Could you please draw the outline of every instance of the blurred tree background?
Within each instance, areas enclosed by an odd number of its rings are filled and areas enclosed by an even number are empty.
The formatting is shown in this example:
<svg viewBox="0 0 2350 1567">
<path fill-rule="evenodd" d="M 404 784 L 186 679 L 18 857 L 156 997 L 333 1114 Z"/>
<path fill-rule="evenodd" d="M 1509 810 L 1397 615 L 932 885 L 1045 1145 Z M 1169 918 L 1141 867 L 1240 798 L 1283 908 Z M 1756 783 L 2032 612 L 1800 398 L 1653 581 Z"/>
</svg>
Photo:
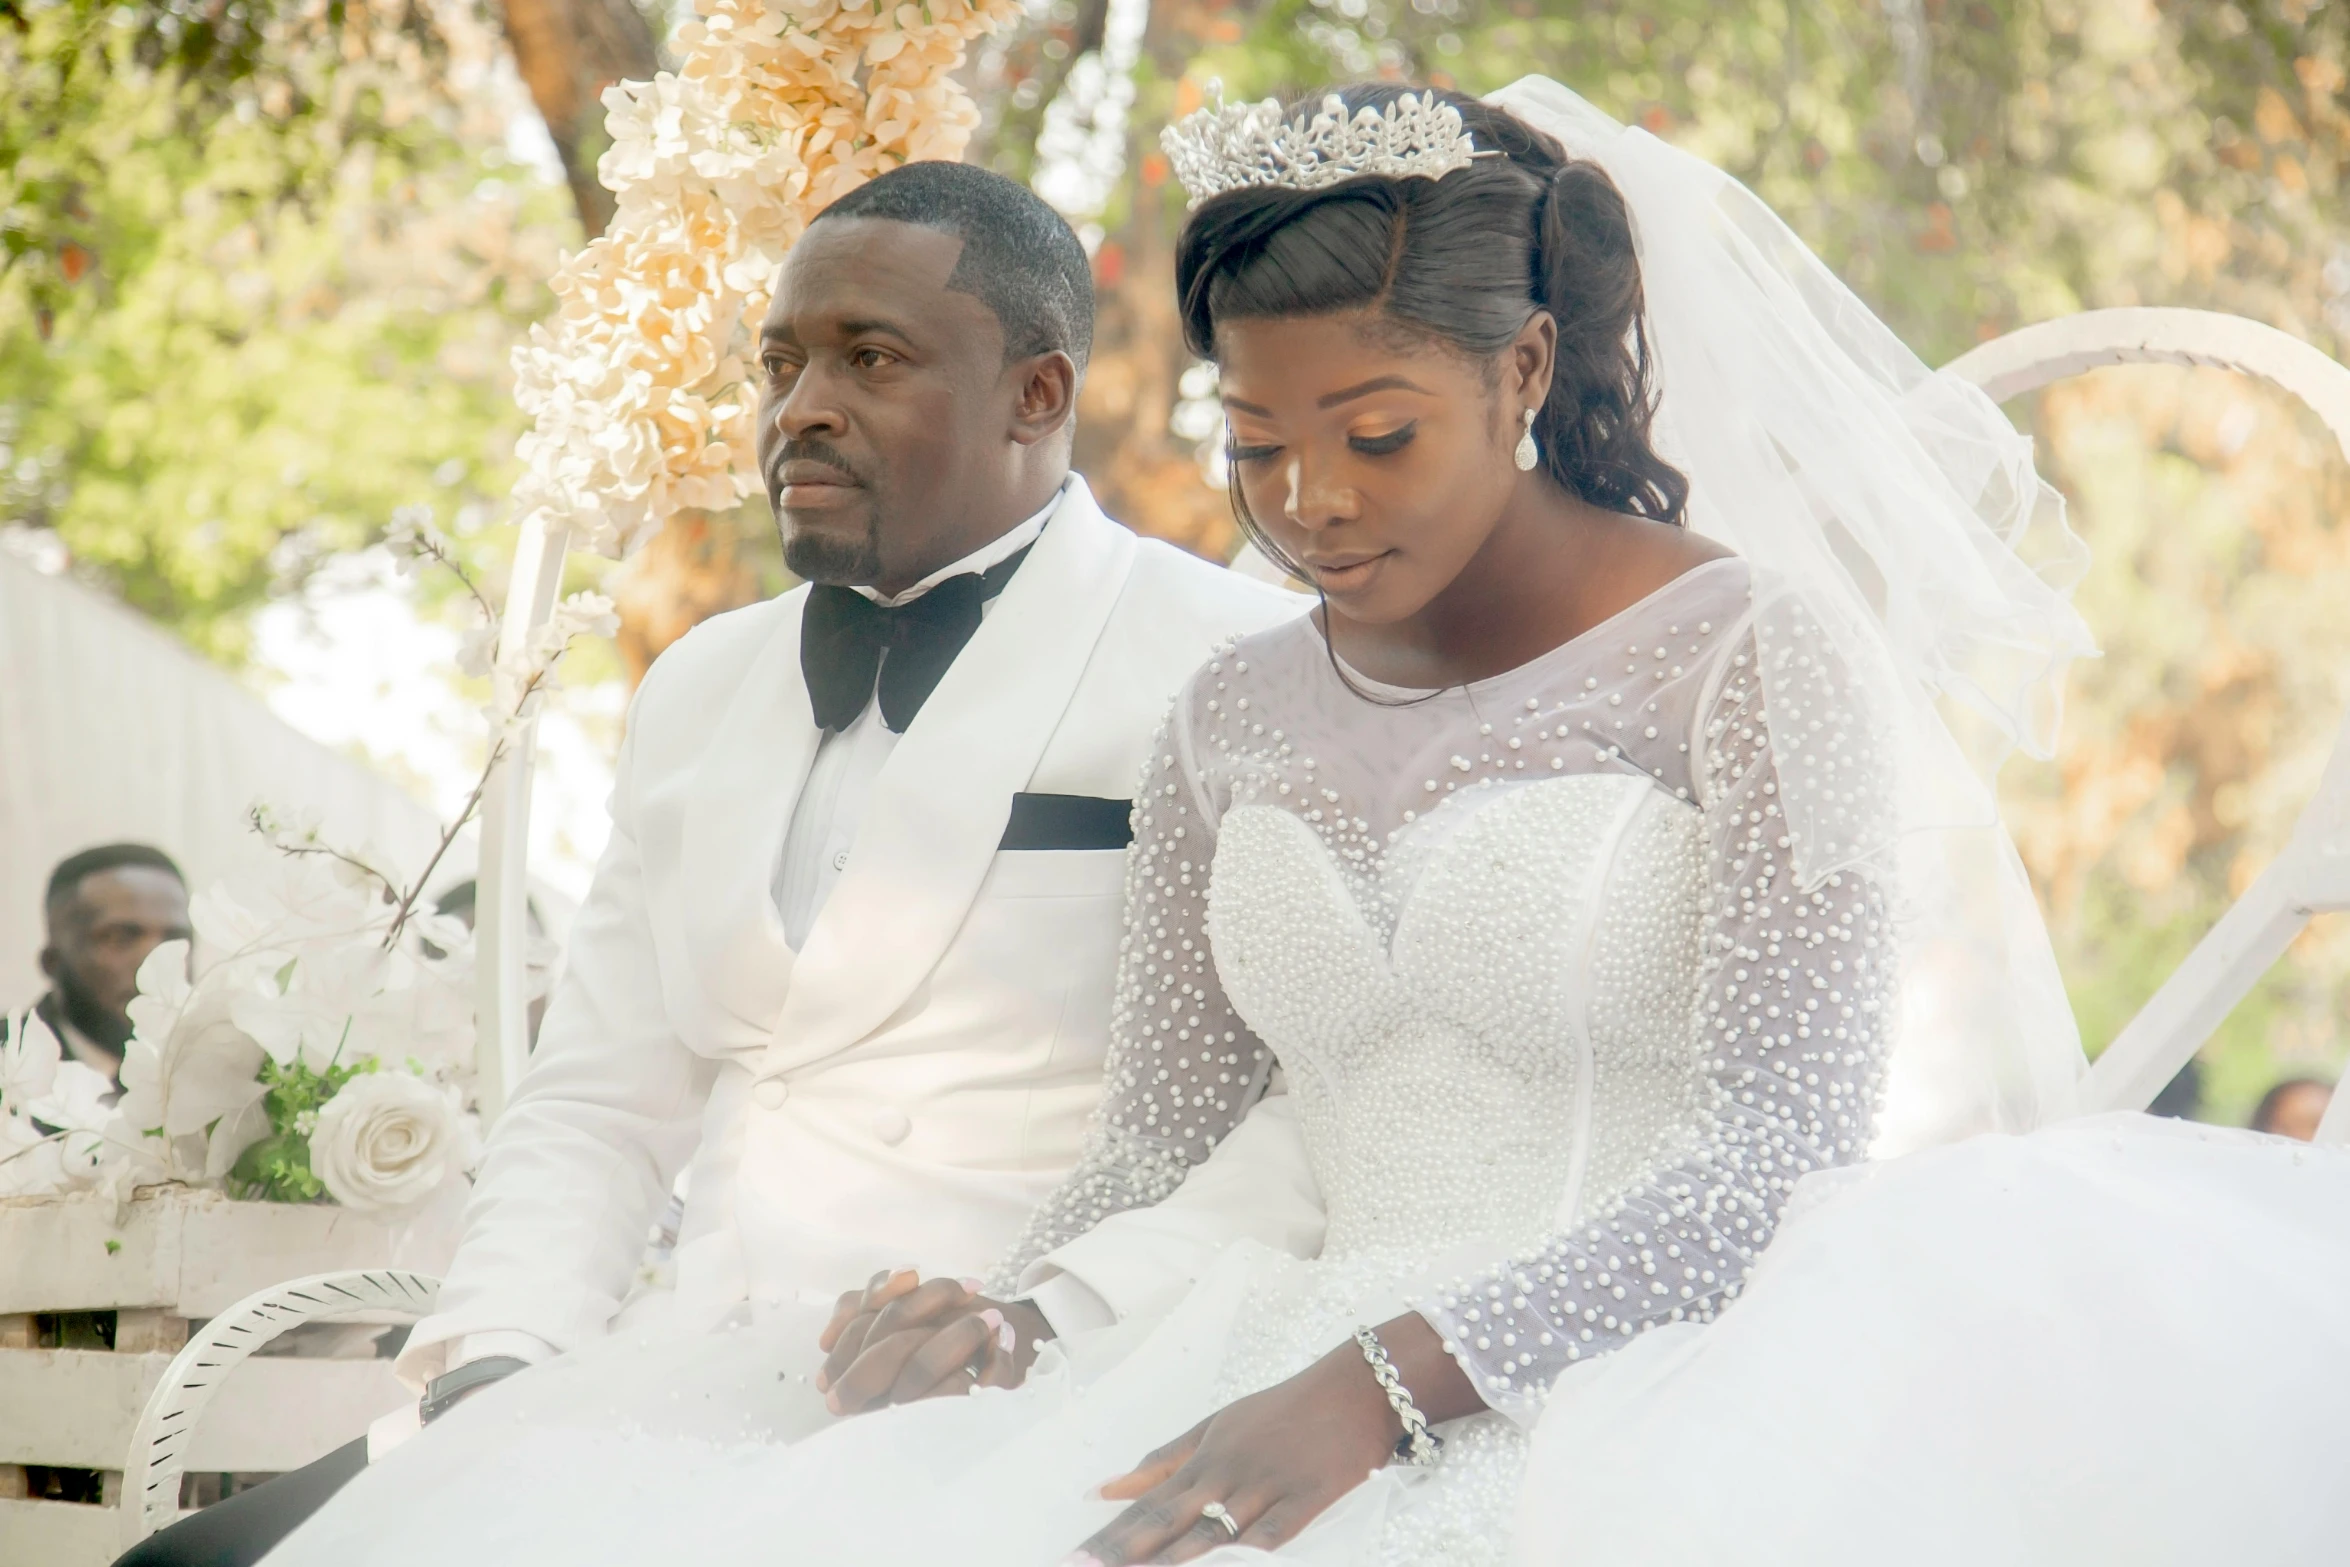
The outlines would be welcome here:
<svg viewBox="0 0 2350 1567">
<path fill-rule="evenodd" d="M 0 520 L 230 663 L 255 606 L 293 590 L 319 560 L 366 545 L 398 504 L 429 503 L 494 564 L 516 425 L 504 353 L 540 310 L 551 258 L 609 215 L 587 171 L 602 143 L 596 90 L 656 66 L 667 13 L 611 0 L 401 0 L 0 0 Z M 1208 554 L 1234 543 L 1214 469 L 1214 379 L 1181 351 L 1168 284 L 1182 201 L 1155 149 L 1158 130 L 1221 83 L 1229 96 L 1287 95 L 1366 75 L 1426 79 L 1481 92 L 1537 70 L 1744 178 L 1932 363 L 2011 327 L 2097 305 L 2188 304 L 2260 318 L 2342 357 L 2350 337 L 2350 231 L 2344 208 L 2350 13 L 2331 0 L 1233 0 L 1034 0 L 1025 25 L 991 42 L 968 69 L 985 118 L 970 157 L 1035 183 L 1094 245 L 1102 320 L 1082 410 L 1080 462 L 1115 514 Z M 2063 755 L 2053 765 L 2011 764 L 2006 801 L 2050 916 L 2089 1047 L 2097 1050 L 2282 842 L 2350 699 L 2350 477 L 2323 430 L 2284 398 L 2214 371 L 2101 371 L 2014 406 L 2097 556 L 2081 601 L 2108 654 L 2076 675 Z M 2206 1049 L 2203 1114 L 2236 1121 L 2277 1074 L 2334 1071 L 2350 1048 L 2350 932 L 2338 920 L 2310 932 Z M 699 618 L 781 585 L 768 519 L 761 508 L 681 520 L 615 577 L 632 672 Z M 542 173 L 518 149 L 517 117 L 553 143 Z"/>
<path fill-rule="evenodd" d="M 493 105 L 480 94 L 495 41 L 405 5 L 128 7 L 64 0 L 8 7 L 0 21 L 0 513 L 11 527 L 53 534 L 80 567 L 217 659 L 241 658 L 251 613 L 272 596 L 296 590 L 323 561 L 375 539 L 395 505 L 429 503 L 466 533 L 488 531 L 508 485 L 518 417 L 504 388 L 510 343 L 550 300 L 541 282 L 575 234 L 558 196 L 517 172 Z"/>
</svg>

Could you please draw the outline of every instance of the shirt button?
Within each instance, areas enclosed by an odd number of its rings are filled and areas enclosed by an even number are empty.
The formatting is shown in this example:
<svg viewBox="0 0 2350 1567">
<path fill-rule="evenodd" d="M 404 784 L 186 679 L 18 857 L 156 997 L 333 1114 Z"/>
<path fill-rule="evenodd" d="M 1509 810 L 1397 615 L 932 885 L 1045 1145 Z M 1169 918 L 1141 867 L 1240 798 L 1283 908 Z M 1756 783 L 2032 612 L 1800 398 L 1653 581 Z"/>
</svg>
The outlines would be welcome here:
<svg viewBox="0 0 2350 1567">
<path fill-rule="evenodd" d="M 837 871 L 844 871 L 849 859 L 849 854 L 847 850 L 842 850 L 835 853 L 831 861 L 832 867 Z"/>
<path fill-rule="evenodd" d="M 910 1133 L 911 1127 L 910 1118 L 901 1110 L 895 1107 L 885 1107 L 875 1113 L 872 1119 L 872 1127 L 875 1134 L 883 1143 L 894 1146 L 902 1142 Z"/>
<path fill-rule="evenodd" d="M 789 1084 L 780 1079 L 771 1078 L 759 1081 L 753 1091 L 754 1098 L 761 1107 L 771 1111 L 780 1109 L 790 1096 Z"/>
</svg>

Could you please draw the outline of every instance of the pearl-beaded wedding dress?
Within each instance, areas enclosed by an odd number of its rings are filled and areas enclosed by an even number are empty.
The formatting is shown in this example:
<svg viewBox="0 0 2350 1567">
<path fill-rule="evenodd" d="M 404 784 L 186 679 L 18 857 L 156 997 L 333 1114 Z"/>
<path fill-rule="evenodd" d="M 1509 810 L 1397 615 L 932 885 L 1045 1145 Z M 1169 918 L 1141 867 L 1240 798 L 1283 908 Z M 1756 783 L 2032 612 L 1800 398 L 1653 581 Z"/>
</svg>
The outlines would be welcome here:
<svg viewBox="0 0 2350 1567">
<path fill-rule="evenodd" d="M 472 1402 L 360 1480 L 273 1561 L 626 1561 L 655 1547 L 686 1560 L 732 1559 L 751 1540 L 790 1540 L 792 1561 L 909 1560 L 932 1545 L 965 1562 L 1051 1562 L 1117 1511 L 1084 1492 L 1232 1399 L 1290 1376 L 1363 1325 L 1417 1307 L 1442 1327 L 1495 1411 L 1457 1424 L 1434 1471 L 1381 1474 L 1296 1542 L 1309 1559 L 1468 1564 L 1503 1560 L 1530 1425 L 1557 1373 L 1662 1323 L 1707 1321 L 1733 1296 L 1798 1178 L 1865 1150 L 1892 989 L 1883 889 L 1855 873 L 1800 891 L 1789 879 L 1742 562 L 1703 565 L 1602 625 L 1507 675 L 1437 694 L 1392 691 L 1340 670 L 1305 620 L 1237 645 L 1194 676 L 1138 797 L 1115 1042 L 1091 1152 L 1034 1221 L 1003 1279 L 1117 1211 L 1158 1201 L 1223 1141 L 1281 1071 L 1328 1214 L 1324 1243 L 1311 1260 L 1237 1244 L 1163 1320 L 1080 1334 L 1049 1352 L 1027 1387 L 848 1420 L 795 1447 L 760 1443 L 756 1394 L 733 1394 L 700 1430 L 647 1391 L 582 1402 L 576 1423 L 528 1407 L 538 1372 Z M 719 1336 L 704 1368 L 667 1389 L 768 1383 L 757 1333 Z M 429 1508 L 370 1505 L 370 1492 L 432 1499 Z"/>
<path fill-rule="evenodd" d="M 1417 1308 L 1439 1326 L 1493 1410 L 1452 1425 L 1436 1468 L 1380 1470 L 1291 1542 L 1279 1559 L 1335 1564 L 2010 1561 L 2209 1560 L 2204 1540 L 2127 1488 L 2084 1496 L 2063 1469 L 2032 1471 L 2056 1435 L 2171 1498 L 2189 1496 L 2210 1436 L 2159 1417 L 2186 1405 L 2147 1366 L 2192 1370 L 2203 1408 L 2286 1410 L 2248 1311 L 2307 1346 L 2313 1371 L 2350 1365 L 2324 1307 L 2350 1290 L 2337 1219 L 2350 1205 L 2344 1161 L 2230 1133 L 2242 1147 L 2102 1120 L 1855 1168 L 1866 1148 L 1896 1000 L 1891 887 L 1849 871 L 1802 889 L 1792 877 L 1744 562 L 1702 565 L 1596 629 L 1503 676 L 1439 694 L 1393 691 L 1341 670 L 1305 620 L 1237 644 L 1187 686 L 1138 798 L 1116 1040 L 1089 1156 L 1039 1213 L 995 1284 L 1007 1290 L 1096 1223 L 1168 1197 L 1282 1078 L 1328 1217 L 1311 1259 L 1236 1241 L 1169 1310 L 1049 1345 L 1026 1385 L 840 1420 L 801 1441 L 804 1315 L 662 1347 L 620 1336 L 488 1391 L 363 1475 L 269 1560 L 277 1564 L 901 1563 L 1044 1567 L 1117 1513 L 1091 1489 L 1235 1398 L 1285 1379 L 1365 1325 Z M 2228 1439 L 2283 1520 L 2326 1434 L 2285 1420 Z M 1826 753 L 1848 745 L 1827 702 L 1803 742 Z M 2223 1505 L 2190 1510 L 2221 1533 L 2262 1534 Z M 2324 1560 L 2264 1547 L 2243 1560 Z"/>
</svg>

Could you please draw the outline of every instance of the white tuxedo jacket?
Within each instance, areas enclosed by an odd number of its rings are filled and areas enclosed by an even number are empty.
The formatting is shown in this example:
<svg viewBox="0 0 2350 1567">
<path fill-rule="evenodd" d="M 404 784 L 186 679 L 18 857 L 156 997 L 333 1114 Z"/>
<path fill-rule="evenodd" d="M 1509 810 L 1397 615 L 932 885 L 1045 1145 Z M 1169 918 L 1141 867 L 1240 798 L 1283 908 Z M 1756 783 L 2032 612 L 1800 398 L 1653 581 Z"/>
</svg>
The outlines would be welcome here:
<svg viewBox="0 0 2350 1567">
<path fill-rule="evenodd" d="M 412 1382 L 437 1374 L 459 1335 L 521 1329 L 565 1349 L 604 1333 L 632 1287 L 649 1225 L 682 1165 L 693 1164 L 673 1302 L 680 1326 L 710 1325 L 741 1302 L 816 1305 L 896 1264 L 952 1275 L 979 1275 L 1013 1241 L 1028 1211 L 1074 1162 L 1100 1083 L 1121 921 L 1123 852 L 1115 848 L 998 849 L 1018 792 L 1129 799 L 1167 702 L 1218 642 L 1300 612 L 1302 600 L 1133 535 L 1105 517 L 1075 481 L 1026 560 L 885 763 L 843 874 L 797 954 L 787 945 L 770 887 L 782 840 L 819 739 L 799 667 L 800 591 L 708 621 L 660 657 L 634 701 L 611 802 L 612 828 L 529 1070 L 496 1128 L 437 1312 L 413 1333 L 400 1368 Z M 1230 1193 L 1206 1226 L 1216 1239 L 1257 1229 Z"/>
</svg>

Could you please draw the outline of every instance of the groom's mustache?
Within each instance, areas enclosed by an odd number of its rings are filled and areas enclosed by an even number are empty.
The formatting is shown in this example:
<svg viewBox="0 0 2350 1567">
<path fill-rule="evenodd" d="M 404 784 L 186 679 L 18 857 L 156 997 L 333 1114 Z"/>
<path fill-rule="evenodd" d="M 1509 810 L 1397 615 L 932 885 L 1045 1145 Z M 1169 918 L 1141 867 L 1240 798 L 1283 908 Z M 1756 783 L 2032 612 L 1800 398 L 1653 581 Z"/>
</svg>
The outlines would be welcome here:
<svg viewBox="0 0 2350 1567">
<path fill-rule="evenodd" d="M 866 480 L 855 464 L 831 445 L 818 440 L 792 439 L 784 442 L 771 459 L 766 475 L 771 495 L 789 483 L 830 483 L 862 487 Z"/>
</svg>

